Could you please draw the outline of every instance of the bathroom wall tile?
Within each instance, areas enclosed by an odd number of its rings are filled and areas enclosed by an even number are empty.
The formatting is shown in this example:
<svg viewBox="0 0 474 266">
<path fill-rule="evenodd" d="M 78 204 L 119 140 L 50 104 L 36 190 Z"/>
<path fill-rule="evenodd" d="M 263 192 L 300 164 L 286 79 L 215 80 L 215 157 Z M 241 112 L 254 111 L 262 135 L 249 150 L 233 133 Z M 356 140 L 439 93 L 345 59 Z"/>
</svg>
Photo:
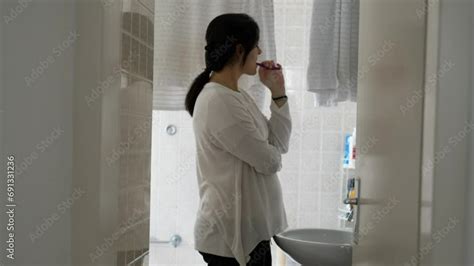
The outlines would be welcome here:
<svg viewBox="0 0 474 266">
<path fill-rule="evenodd" d="M 275 6 L 274 9 L 274 17 L 277 18 L 281 18 L 279 19 L 275 19 L 275 28 L 280 28 L 284 27 L 285 23 L 285 15 L 286 13 L 284 8 L 280 6 L 278 7 Z M 283 34 L 285 32 L 283 31 L 277 31 L 276 29 L 275 33 Z M 280 42 L 276 42 L 276 44 L 283 44 Z M 279 48 L 278 50 L 280 50 Z"/>
<path fill-rule="evenodd" d="M 345 115 L 350 114 L 355 114 L 357 111 L 357 103 L 348 101 L 341 103 L 341 104 L 343 108 L 343 112 L 344 110 Z"/>
<path fill-rule="evenodd" d="M 298 224 L 297 222 L 298 216 L 298 214 L 296 210 L 289 210 L 288 208 L 287 213 L 287 218 L 288 228 L 296 228 Z"/>
<path fill-rule="evenodd" d="M 129 115 L 130 119 L 134 120 L 134 116 L 136 112 L 137 104 L 137 97 L 136 84 L 133 83 L 136 82 L 136 81 L 132 75 L 127 75 L 128 81 L 128 87 L 126 88 L 128 95 L 127 94 L 129 108 L 126 114 Z"/>
<path fill-rule="evenodd" d="M 305 59 L 304 57 L 304 53 L 301 52 L 301 48 L 290 47 L 285 49 L 285 55 L 284 59 L 285 67 L 300 67 L 302 63 Z M 305 71 L 300 71 L 300 75 L 304 76 L 306 75 Z M 296 89 L 302 91 L 302 87 Z"/>
<path fill-rule="evenodd" d="M 286 67 L 286 65 L 284 71 L 285 83 L 285 87 L 289 90 L 291 90 L 300 91 L 303 84 L 302 80 L 303 80 L 305 73 L 303 68 L 299 67 Z M 285 55 L 286 57 L 286 52 Z"/>
<path fill-rule="evenodd" d="M 320 202 L 319 195 L 320 194 L 315 191 L 311 192 L 303 192 L 299 194 L 299 210 L 301 213 L 310 212 L 319 212 L 320 210 Z"/>
<path fill-rule="evenodd" d="M 173 247 L 170 245 L 166 245 L 159 243 L 150 243 L 150 260 L 150 265 L 176 265 L 176 261 L 177 257 L 176 258 L 177 251 L 178 249 Z"/>
<path fill-rule="evenodd" d="M 180 245 L 178 249 L 177 250 L 177 256 L 176 265 L 206 265 L 204 260 L 203 259 L 202 255 L 197 251 L 192 247 L 188 245 Z"/>
<path fill-rule="evenodd" d="M 282 156 L 282 172 L 283 170 L 287 171 L 296 172 L 299 170 L 300 164 L 300 159 L 301 155 L 299 152 L 291 150 L 289 150 L 288 153 L 280 155 Z"/>
<path fill-rule="evenodd" d="M 158 205 L 158 207 L 160 211 L 156 217 L 158 218 L 154 221 L 154 222 L 159 225 L 156 229 L 156 235 L 160 240 L 169 239 L 174 232 L 176 232 L 177 214 L 177 208 L 168 208 Z"/>
<path fill-rule="evenodd" d="M 294 192 L 296 193 L 283 193 L 283 198 L 286 209 L 296 209 L 298 206 L 298 193 Z"/>
<path fill-rule="evenodd" d="M 300 134 L 301 129 L 296 127 L 292 129 L 292 130 L 289 143 L 289 153 L 290 151 L 299 153 L 301 150 L 301 132 Z"/>
<path fill-rule="evenodd" d="M 341 132 L 339 131 L 335 131 L 333 132 L 322 132 L 322 149 L 323 153 L 326 152 L 343 152 L 343 137 Z"/>
<path fill-rule="evenodd" d="M 284 55 L 284 50 L 278 48 L 279 45 L 285 43 L 286 37 L 285 33 L 282 31 L 275 31 L 275 41 L 277 49 L 276 53 L 277 57 L 277 60 L 282 62 L 284 64 L 282 64 L 284 67 L 285 63 L 284 61 L 281 61 L 285 59 Z"/>
<path fill-rule="evenodd" d="M 191 137 L 186 137 L 186 141 L 180 140 L 180 144 L 178 148 L 178 155 L 179 165 L 189 170 L 195 162 L 196 158 L 196 150 L 195 146 L 196 146 L 194 139 L 194 136 L 189 136 Z M 185 143 L 190 143 L 186 146 Z"/>
<path fill-rule="evenodd" d="M 301 15 L 304 11 L 304 6 L 298 5 L 294 6 L 291 6 L 286 9 L 286 13 L 285 22 L 287 27 L 292 27 L 296 26 L 297 27 L 301 27 L 305 26 L 305 21 L 304 19 L 305 17 Z"/>
<path fill-rule="evenodd" d="M 127 12 L 124 12 L 122 18 L 122 27 L 125 31 L 130 32 L 131 32 L 131 13 Z"/>
<path fill-rule="evenodd" d="M 309 151 L 313 152 L 320 151 L 322 146 L 321 139 L 321 132 L 319 131 L 303 131 L 302 134 L 302 140 L 304 145 L 302 145 L 302 151 L 308 152 Z"/>
<path fill-rule="evenodd" d="M 353 130 L 356 126 L 356 114 L 354 113 L 348 113 L 344 115 L 344 121 L 342 129 L 344 134 L 348 133 L 352 133 Z"/>
<path fill-rule="evenodd" d="M 298 199 L 296 193 L 292 193 L 294 194 L 285 194 L 283 195 L 284 199 L 285 211 L 287 215 L 287 220 L 289 228 L 293 228 L 297 226 L 297 219 L 298 215 L 297 204 Z"/>
<path fill-rule="evenodd" d="M 151 80 L 153 80 L 153 72 L 154 52 L 152 48 L 148 48 L 150 49 L 147 49 L 146 60 L 146 79 Z M 152 97 L 148 98 L 151 99 L 152 99 Z"/>
<path fill-rule="evenodd" d="M 331 192 L 335 193 L 341 190 L 343 175 L 342 171 L 340 170 L 336 170 L 338 171 L 330 172 L 322 172 L 320 177 L 321 179 L 321 184 L 320 186 L 321 192 L 326 193 L 331 193 Z"/>
<path fill-rule="evenodd" d="M 177 178 L 175 174 L 175 170 L 178 164 L 178 155 L 176 149 L 171 149 L 169 148 L 165 150 L 164 147 L 163 149 L 159 151 L 161 160 L 159 170 L 159 175 L 160 181 L 165 184 L 169 184 L 174 183 L 174 182 Z"/>
<path fill-rule="evenodd" d="M 141 10 L 140 12 L 142 15 L 139 20 L 139 38 L 145 42 L 145 43 L 148 42 L 148 37 L 147 35 L 148 31 L 147 26 L 148 28 L 148 23 L 146 22 L 150 19 L 144 14 L 148 13 L 144 10 L 146 9 L 142 7 L 139 9 Z"/>
<path fill-rule="evenodd" d="M 161 148 L 159 148 L 170 152 L 173 151 L 177 152 L 176 151 L 176 147 L 178 147 L 179 139 L 177 135 L 178 134 L 173 135 L 169 135 L 166 131 L 166 128 L 170 125 L 175 125 L 175 123 L 169 123 L 166 121 L 164 121 L 160 129 L 159 127 L 161 142 L 160 141 Z"/>
<path fill-rule="evenodd" d="M 320 170 L 320 162 L 321 164 L 320 157 L 320 153 L 321 152 L 318 151 L 314 152 L 302 152 L 301 155 L 303 159 L 302 167 L 301 169 L 303 173 L 312 173 L 316 172 Z"/>
<path fill-rule="evenodd" d="M 299 193 L 318 192 L 320 189 L 320 174 L 317 172 L 313 172 L 311 173 L 302 173 L 300 177 L 300 188 Z"/>
<path fill-rule="evenodd" d="M 139 47 L 139 69 L 138 74 L 142 77 L 146 77 L 146 70 L 147 60 L 146 62 L 147 56 L 147 52 L 148 48 L 143 44 L 140 44 Z"/>
<path fill-rule="evenodd" d="M 148 22 L 147 32 L 148 30 L 147 36 L 148 34 L 148 44 L 151 46 L 153 46 L 154 42 L 154 25 L 152 21 L 148 21 L 147 24 Z"/>
<path fill-rule="evenodd" d="M 177 111 L 179 116 L 178 120 L 182 126 L 183 127 L 192 132 L 193 131 L 192 124 L 192 118 L 187 111 Z"/>
<path fill-rule="evenodd" d="M 322 122 L 323 122 L 322 126 L 323 130 L 334 130 L 332 131 L 340 130 L 342 126 L 342 112 L 334 112 L 331 110 L 326 110 L 323 114 L 323 118 Z M 335 108 L 333 107 L 328 107 L 331 108 Z"/>
<path fill-rule="evenodd" d="M 121 115 L 124 115 L 129 112 L 129 104 L 128 91 L 126 87 L 128 86 L 128 75 L 122 72 L 121 75 L 121 79 L 124 84 L 121 85 L 120 94 L 120 104 Z"/>
<path fill-rule="evenodd" d="M 191 152 L 196 150 L 195 145 L 196 147 L 195 140 L 195 136 L 193 131 L 192 128 L 188 127 L 183 127 L 183 122 L 180 122 L 180 123 L 176 125 L 179 132 L 174 136 L 177 136 L 179 140 L 180 149 L 184 149 L 185 151 L 183 152 Z"/>
<path fill-rule="evenodd" d="M 302 139 L 303 131 L 301 126 L 297 126 L 295 125 L 292 129 L 291 135 L 290 137 L 290 141 L 298 142 L 302 141 Z"/>
<path fill-rule="evenodd" d="M 335 212 L 321 212 L 320 217 L 320 228 L 333 229 L 338 229 L 339 227 L 339 223 L 338 214 Z"/>
<path fill-rule="evenodd" d="M 179 160 L 175 171 L 176 182 L 178 185 L 185 185 L 184 182 L 186 182 L 186 177 L 188 177 L 196 174 L 196 171 L 195 152 L 190 152 L 188 153 L 181 153 L 179 157 L 178 155 Z"/>
<path fill-rule="evenodd" d="M 339 203 L 342 199 L 338 193 L 321 193 L 321 211 L 324 212 L 328 212 L 337 211 L 337 209 L 339 205 Z"/>
<path fill-rule="evenodd" d="M 174 123 L 179 123 L 180 119 L 180 113 L 178 112 L 172 111 L 168 111 L 169 114 L 170 112 L 170 117 L 169 115 L 170 120 Z"/>
<path fill-rule="evenodd" d="M 299 215 L 298 224 L 298 228 L 319 228 L 320 226 L 320 216 L 319 212 L 301 212 Z"/>
<path fill-rule="evenodd" d="M 284 4 L 287 8 L 292 7 L 298 7 L 302 9 L 304 6 L 304 4 L 306 0 L 285 0 Z"/>
<path fill-rule="evenodd" d="M 342 167 L 342 162 L 343 156 L 342 152 L 333 152 L 335 153 L 329 152 L 325 152 L 321 163 L 321 171 L 324 172 L 332 172 L 336 171 Z"/>
<path fill-rule="evenodd" d="M 137 105 L 135 110 L 134 111 L 135 114 L 139 114 L 141 119 L 143 117 L 145 116 L 145 115 L 143 111 L 144 104 L 146 100 L 144 96 L 144 91 L 145 87 L 143 83 L 141 83 L 137 86 L 136 90 L 137 100 Z M 142 125 L 143 124 L 141 120 L 140 125 Z"/>
<path fill-rule="evenodd" d="M 297 193 L 298 191 L 299 177 L 299 173 L 297 172 L 286 172 L 282 174 L 279 174 L 280 181 L 283 193 Z"/>
<path fill-rule="evenodd" d="M 176 225 L 176 231 L 175 233 L 180 235 L 183 239 L 183 243 L 188 245 L 192 245 L 194 241 L 194 236 L 193 234 L 194 230 L 194 226 L 196 219 L 196 215 L 197 207 L 193 204 L 181 204 L 180 202 L 177 212 L 178 218 Z"/>
<path fill-rule="evenodd" d="M 140 19 L 140 15 L 141 14 L 133 12 L 135 13 L 132 13 L 132 24 L 131 31 L 133 35 L 133 36 L 138 37 L 139 35 Z"/>
<path fill-rule="evenodd" d="M 123 68 L 128 71 L 130 71 L 130 65 L 128 62 L 131 52 L 131 40 L 128 34 L 124 33 L 122 35 L 122 68 Z"/>
<path fill-rule="evenodd" d="M 319 109 L 319 107 L 316 107 L 315 104 L 315 98 L 316 94 L 313 92 L 309 92 L 311 91 L 304 90 L 303 93 L 303 108 L 306 110 L 312 110 L 314 111 Z"/>
<path fill-rule="evenodd" d="M 293 129 L 298 128 L 300 128 L 301 122 L 301 117 L 302 113 L 301 110 L 300 110 L 295 107 L 297 99 L 294 98 L 298 96 L 291 96 L 290 100 L 290 104 L 292 104 L 292 106 L 290 106 L 290 113 L 292 124 L 292 132 L 293 134 Z"/>
<path fill-rule="evenodd" d="M 152 121 L 156 120 L 158 118 L 153 116 L 153 102 L 152 98 L 153 94 L 153 91 L 152 84 L 150 89 L 147 89 L 146 97 L 148 100 L 147 105 L 146 103 L 145 113 L 149 115 L 151 114 Z"/>
<path fill-rule="evenodd" d="M 315 110 L 306 110 L 303 112 L 302 119 L 302 126 L 303 130 L 308 131 L 317 130 L 319 131 L 321 127 L 322 123 L 321 113 L 319 111 Z"/>
<path fill-rule="evenodd" d="M 302 48 L 304 44 L 304 29 L 299 27 L 292 27 L 291 30 L 286 31 L 286 40 L 285 45 L 288 47 L 300 47 Z"/>
<path fill-rule="evenodd" d="M 130 71 L 135 74 L 138 73 L 139 63 L 139 58 L 140 52 L 139 48 L 140 44 L 139 43 L 136 39 L 132 38 L 131 41 L 131 51 L 130 56 L 131 60 L 130 64 L 131 68 Z"/>
<path fill-rule="evenodd" d="M 172 113 L 173 112 L 158 110 L 154 110 L 154 115 L 155 115 L 160 118 L 158 119 L 160 126 L 164 126 L 163 122 L 164 123 L 166 123 L 170 122 L 170 116 Z"/>
<path fill-rule="evenodd" d="M 165 185 L 163 184 L 157 191 L 158 195 L 157 196 L 157 202 L 158 206 L 171 209 L 173 208 L 177 208 L 178 204 L 177 199 L 177 192 L 176 194 L 177 189 L 175 184 L 169 185 Z"/>
<path fill-rule="evenodd" d="M 176 115 L 174 112 L 170 111 L 159 110 L 157 111 L 161 121 L 164 122 L 168 123 L 172 122 L 176 122 L 176 120 L 173 120 Z"/>
<path fill-rule="evenodd" d="M 177 197 L 178 202 L 183 202 L 183 204 L 193 204 L 197 206 L 199 201 L 199 189 L 197 181 L 196 173 L 196 169 L 194 168 L 191 173 L 185 175 L 181 178 L 177 184 L 177 189 L 178 199 Z"/>
<path fill-rule="evenodd" d="M 301 88 L 293 88 L 292 90 L 288 90 L 286 91 L 287 93 L 289 103 L 290 111 L 291 112 L 301 112 L 302 110 L 302 95 Z M 293 120 L 293 114 L 291 113 L 292 118 Z M 294 123 L 296 124 L 294 125 L 300 125 L 298 124 Z"/>
</svg>

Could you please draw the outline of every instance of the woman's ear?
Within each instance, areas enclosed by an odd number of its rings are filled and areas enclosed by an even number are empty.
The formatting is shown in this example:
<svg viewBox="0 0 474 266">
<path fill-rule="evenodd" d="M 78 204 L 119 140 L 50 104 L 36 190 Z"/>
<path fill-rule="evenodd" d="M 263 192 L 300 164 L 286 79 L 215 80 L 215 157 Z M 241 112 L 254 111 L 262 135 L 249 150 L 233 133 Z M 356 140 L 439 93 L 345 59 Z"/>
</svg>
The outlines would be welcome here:
<svg viewBox="0 0 474 266">
<path fill-rule="evenodd" d="M 239 57 L 243 55 L 244 53 L 244 48 L 242 44 L 237 44 L 236 48 L 236 52 Z"/>
</svg>

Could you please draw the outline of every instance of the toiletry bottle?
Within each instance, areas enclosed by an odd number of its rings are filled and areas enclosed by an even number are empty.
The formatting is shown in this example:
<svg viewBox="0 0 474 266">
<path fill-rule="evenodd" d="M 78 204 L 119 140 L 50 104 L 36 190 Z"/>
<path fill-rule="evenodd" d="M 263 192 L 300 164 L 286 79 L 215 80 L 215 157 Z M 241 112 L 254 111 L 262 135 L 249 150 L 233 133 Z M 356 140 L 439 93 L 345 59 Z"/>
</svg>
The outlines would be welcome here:
<svg viewBox="0 0 474 266">
<path fill-rule="evenodd" d="M 347 181 L 347 194 L 346 198 L 349 199 L 350 199 L 351 192 L 353 188 L 353 181 L 352 183 L 353 178 L 349 178 Z"/>
<path fill-rule="evenodd" d="M 351 134 L 346 134 L 344 140 L 344 151 L 343 164 L 343 168 L 345 169 L 349 168 L 349 166 L 351 155 L 351 149 L 350 144 Z"/>
<path fill-rule="evenodd" d="M 356 148 L 356 129 L 355 127 L 351 135 L 350 144 L 349 146 L 350 150 L 350 154 L 349 159 L 348 168 L 353 169 L 355 169 Z"/>
<path fill-rule="evenodd" d="M 354 128 L 352 136 L 353 145 L 352 150 L 352 155 L 351 157 L 354 161 L 356 158 L 356 128 Z"/>
<path fill-rule="evenodd" d="M 351 199 L 357 198 L 356 197 L 356 193 L 355 182 L 355 178 L 351 178 L 351 190 L 350 190 L 348 198 Z"/>
</svg>

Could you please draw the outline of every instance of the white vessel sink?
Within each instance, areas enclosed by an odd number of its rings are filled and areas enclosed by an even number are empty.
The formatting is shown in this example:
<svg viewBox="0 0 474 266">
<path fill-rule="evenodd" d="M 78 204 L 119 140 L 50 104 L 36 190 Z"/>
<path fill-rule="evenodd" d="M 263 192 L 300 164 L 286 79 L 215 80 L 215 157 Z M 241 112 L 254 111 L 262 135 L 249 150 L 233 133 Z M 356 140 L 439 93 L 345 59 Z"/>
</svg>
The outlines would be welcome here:
<svg viewBox="0 0 474 266">
<path fill-rule="evenodd" d="M 305 266 L 348 266 L 352 265 L 352 232 L 346 231 L 326 229 L 308 228 L 303 228 L 299 229 L 290 229 L 275 236 L 274 239 L 277 245 L 289 256 L 295 261 Z"/>
</svg>

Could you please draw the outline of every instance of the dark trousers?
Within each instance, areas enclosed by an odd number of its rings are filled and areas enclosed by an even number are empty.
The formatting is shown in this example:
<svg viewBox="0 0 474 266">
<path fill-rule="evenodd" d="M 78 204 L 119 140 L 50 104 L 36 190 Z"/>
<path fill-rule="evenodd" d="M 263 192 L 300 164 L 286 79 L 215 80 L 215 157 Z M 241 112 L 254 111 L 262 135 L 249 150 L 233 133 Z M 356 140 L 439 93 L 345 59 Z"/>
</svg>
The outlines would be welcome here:
<svg viewBox="0 0 474 266">
<path fill-rule="evenodd" d="M 271 250 L 270 245 L 270 240 L 266 240 L 260 242 L 252 251 L 250 254 L 251 260 L 246 264 L 249 266 L 272 266 Z M 203 257 L 205 262 L 210 266 L 240 266 L 235 258 L 228 257 L 224 257 L 199 251 L 198 251 Z"/>
</svg>

